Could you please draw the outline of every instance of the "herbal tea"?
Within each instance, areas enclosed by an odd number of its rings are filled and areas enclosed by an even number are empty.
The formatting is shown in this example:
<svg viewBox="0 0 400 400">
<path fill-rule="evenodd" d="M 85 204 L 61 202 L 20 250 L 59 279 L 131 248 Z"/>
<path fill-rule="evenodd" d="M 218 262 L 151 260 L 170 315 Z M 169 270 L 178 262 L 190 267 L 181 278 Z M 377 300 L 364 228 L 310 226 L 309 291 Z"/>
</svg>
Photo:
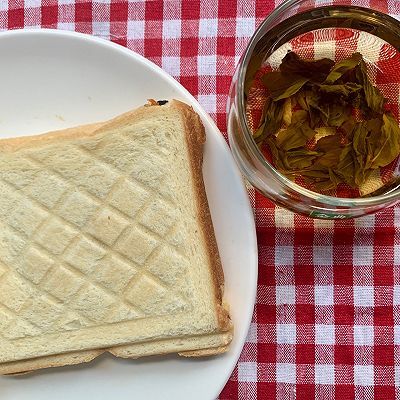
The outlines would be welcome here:
<svg viewBox="0 0 400 400">
<path fill-rule="evenodd" d="M 392 113 L 384 108 L 386 100 L 378 89 L 373 85 L 368 77 L 366 64 L 360 53 L 355 53 L 350 57 L 335 64 L 333 60 L 326 58 L 314 61 L 301 59 L 295 52 L 289 52 L 284 58 L 278 70 L 263 74 L 261 80 L 268 92 L 259 126 L 253 135 L 257 143 L 268 146 L 273 158 L 274 164 L 280 172 L 290 177 L 301 177 L 319 192 L 335 189 L 339 183 L 345 183 L 354 188 L 362 186 L 375 169 L 389 165 L 400 154 L 400 129 Z"/>
<path fill-rule="evenodd" d="M 355 197 L 384 189 L 387 185 L 392 184 L 397 175 L 396 159 L 400 152 L 400 130 L 398 126 L 398 109 L 399 87 L 397 73 L 400 67 L 400 55 L 393 45 L 398 46 L 397 34 L 387 21 L 392 19 L 380 13 L 367 14 L 368 10 L 351 7 L 340 7 L 340 19 L 333 7 L 325 7 L 309 13 L 322 13 L 327 17 L 318 23 L 327 27 L 306 32 L 305 25 L 315 27 L 312 17 L 307 23 L 304 14 L 293 16 L 293 20 L 301 18 L 302 24 L 286 22 L 274 28 L 282 45 L 270 54 L 262 53 L 262 42 L 256 50 L 247 72 L 245 86 L 248 122 L 257 143 L 263 147 L 266 156 L 278 170 L 298 183 L 318 192 L 326 192 L 344 197 Z M 362 28 L 379 36 L 353 28 Z M 304 33 L 296 36 L 296 30 Z M 289 30 L 290 25 L 298 28 Z"/>
</svg>

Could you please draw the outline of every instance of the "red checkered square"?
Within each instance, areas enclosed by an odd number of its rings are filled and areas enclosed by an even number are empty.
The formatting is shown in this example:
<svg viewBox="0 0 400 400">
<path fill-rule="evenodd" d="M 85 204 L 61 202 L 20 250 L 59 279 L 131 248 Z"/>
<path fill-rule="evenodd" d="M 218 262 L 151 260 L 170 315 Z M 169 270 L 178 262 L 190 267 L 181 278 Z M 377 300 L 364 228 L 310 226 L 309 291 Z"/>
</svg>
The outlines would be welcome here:
<svg viewBox="0 0 400 400">
<path fill-rule="evenodd" d="M 298 344 L 296 347 L 296 364 L 300 365 L 301 364 L 309 364 L 311 365 L 315 363 L 315 345 L 311 344 Z"/>
<path fill-rule="evenodd" d="M 47 27 L 52 27 L 56 25 L 58 18 L 58 6 L 56 4 L 52 5 L 42 6 L 41 11 L 41 22 L 42 26 Z"/>
<path fill-rule="evenodd" d="M 238 364 L 219 398 L 224 400 L 283 399 L 390 399 L 400 396 L 400 242 L 400 207 L 394 207 L 378 214 L 351 221 L 328 221 L 314 220 L 283 210 L 254 190 L 249 190 L 254 209 L 259 249 L 259 284 L 253 322 Z M 144 1 L 108 0 L 95 2 L 84 0 L 67 0 L 36 2 L 17 0 L 0 3 L 0 30 L 28 27 L 47 27 L 84 32 L 119 43 L 147 57 L 172 75 L 195 96 L 215 121 L 226 138 L 226 103 L 232 76 L 239 58 L 255 29 L 281 0 L 242 0 Z M 393 15 L 400 15 L 399 2 L 394 0 L 364 0 L 364 7 L 376 7 Z M 376 80 L 386 95 L 395 98 L 399 97 L 392 83 L 400 81 L 398 77 L 388 79 L 387 75 L 377 73 Z M 384 49 L 370 51 L 382 69 L 387 69 L 386 62 L 379 57 Z M 346 44 L 346 51 L 355 51 L 354 42 Z M 398 114 L 398 107 L 390 101 L 389 106 Z M 310 0 L 310 5 L 320 4 L 322 0 Z M 339 49 L 332 55 L 338 57 L 344 52 Z M 318 54 L 318 49 L 314 48 L 310 55 Z"/>
</svg>

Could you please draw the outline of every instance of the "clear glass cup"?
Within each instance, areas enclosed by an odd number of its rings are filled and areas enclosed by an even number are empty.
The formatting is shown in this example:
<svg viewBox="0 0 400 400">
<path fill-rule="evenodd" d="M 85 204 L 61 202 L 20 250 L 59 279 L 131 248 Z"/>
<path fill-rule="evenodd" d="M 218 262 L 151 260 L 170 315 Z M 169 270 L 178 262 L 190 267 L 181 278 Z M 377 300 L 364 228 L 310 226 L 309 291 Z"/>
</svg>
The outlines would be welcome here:
<svg viewBox="0 0 400 400">
<path fill-rule="evenodd" d="M 400 22 L 387 15 L 387 1 L 375 2 L 366 10 L 364 0 L 307 0 L 287 0 L 266 18 L 254 34 L 238 65 L 232 81 L 227 107 L 227 120 L 229 141 L 233 155 L 243 175 L 257 190 L 277 204 L 298 213 L 316 218 L 331 219 L 342 219 L 358 217 L 392 206 L 400 200 L 400 173 L 399 162 L 393 173 L 393 178 L 390 184 L 378 190 L 368 197 L 347 198 L 329 196 L 311 191 L 295 183 L 277 171 L 265 158 L 253 139 L 246 115 L 246 101 L 244 91 L 245 78 L 249 63 L 253 56 L 261 51 L 265 52 L 267 58 L 287 50 L 286 44 L 309 32 L 318 30 L 324 38 L 313 51 L 324 55 L 338 50 L 328 48 L 333 45 L 329 34 L 332 29 L 343 29 L 343 32 L 353 32 L 364 39 L 354 47 L 366 57 L 373 57 L 373 48 L 384 43 L 392 50 L 388 52 L 385 68 L 392 69 L 400 68 L 395 62 L 400 53 Z M 343 41 L 342 52 L 351 51 Z M 398 91 L 394 100 L 398 102 Z"/>
</svg>

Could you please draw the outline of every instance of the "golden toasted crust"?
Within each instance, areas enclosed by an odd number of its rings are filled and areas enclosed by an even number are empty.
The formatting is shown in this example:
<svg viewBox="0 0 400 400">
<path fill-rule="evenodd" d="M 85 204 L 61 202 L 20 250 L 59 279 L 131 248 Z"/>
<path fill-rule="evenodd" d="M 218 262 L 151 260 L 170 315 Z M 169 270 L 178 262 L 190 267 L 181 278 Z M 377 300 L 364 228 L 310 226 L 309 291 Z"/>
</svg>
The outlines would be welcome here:
<svg viewBox="0 0 400 400">
<path fill-rule="evenodd" d="M 177 353 L 181 356 L 186 357 L 198 357 L 211 356 L 221 354 L 225 352 L 229 349 L 229 345 L 227 346 L 222 346 L 213 348 L 197 350 L 195 351 L 189 351 Z"/>
<path fill-rule="evenodd" d="M 91 351 L 86 351 L 70 353 L 65 354 L 48 356 L 14 362 L 0 364 L 0 374 L 9 375 L 19 375 L 28 373 L 40 369 L 62 366 L 73 365 L 83 363 L 88 363 L 103 353 L 104 353 L 104 350 L 89 350 Z"/>
<path fill-rule="evenodd" d="M 93 136 L 97 134 L 99 128 L 104 124 L 102 123 L 94 123 L 57 131 L 53 131 L 38 135 L 4 139 L 0 139 L 0 152 L 12 152 L 24 148 L 31 148 L 37 146 L 46 144 L 47 142 L 69 140 L 83 138 Z"/>
<path fill-rule="evenodd" d="M 197 206 L 201 228 L 203 232 L 204 239 L 207 245 L 208 255 L 211 268 L 210 272 L 213 278 L 216 309 L 220 331 L 227 331 L 233 328 L 228 312 L 223 305 L 224 281 L 224 275 L 219 253 L 204 185 L 202 169 L 203 155 L 203 146 L 206 140 L 205 130 L 198 114 L 194 112 L 193 108 L 182 102 L 173 99 L 171 105 L 181 110 L 184 116 L 187 145 L 192 168 L 193 180 L 195 183 L 196 197 L 198 202 Z"/>
</svg>

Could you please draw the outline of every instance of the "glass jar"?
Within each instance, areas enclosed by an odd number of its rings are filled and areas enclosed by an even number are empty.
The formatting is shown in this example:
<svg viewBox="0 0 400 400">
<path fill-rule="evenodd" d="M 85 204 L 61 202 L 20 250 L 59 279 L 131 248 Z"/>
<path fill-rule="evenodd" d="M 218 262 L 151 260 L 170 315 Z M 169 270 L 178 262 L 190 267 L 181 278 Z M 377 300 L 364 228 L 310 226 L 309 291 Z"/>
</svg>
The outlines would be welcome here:
<svg viewBox="0 0 400 400">
<path fill-rule="evenodd" d="M 314 192 L 295 183 L 277 171 L 265 158 L 253 139 L 246 115 L 246 101 L 244 90 L 247 69 L 253 55 L 263 51 L 267 57 L 292 40 L 311 31 L 322 28 L 327 32 L 331 29 L 344 28 L 359 32 L 389 44 L 395 52 L 400 51 L 400 23 L 393 18 L 387 15 L 387 6 L 384 1 L 374 1 L 369 9 L 363 8 L 364 0 L 351 0 L 351 7 L 348 0 L 321 0 L 317 2 L 308 0 L 288 0 L 282 4 L 265 19 L 253 36 L 237 67 L 231 86 L 227 107 L 227 115 L 228 135 L 233 155 L 243 175 L 257 190 L 277 204 L 298 213 L 316 218 L 331 219 L 341 219 L 358 217 L 375 212 L 393 205 L 400 200 L 400 177 L 399 166 L 394 172 L 395 178 L 391 184 L 368 197 L 348 198 L 334 197 Z M 395 59 L 400 54 L 392 54 L 387 57 Z M 365 52 L 372 47 L 365 42 Z M 389 61 L 388 68 L 395 68 Z M 356 49 L 364 55 L 363 49 Z"/>
</svg>

